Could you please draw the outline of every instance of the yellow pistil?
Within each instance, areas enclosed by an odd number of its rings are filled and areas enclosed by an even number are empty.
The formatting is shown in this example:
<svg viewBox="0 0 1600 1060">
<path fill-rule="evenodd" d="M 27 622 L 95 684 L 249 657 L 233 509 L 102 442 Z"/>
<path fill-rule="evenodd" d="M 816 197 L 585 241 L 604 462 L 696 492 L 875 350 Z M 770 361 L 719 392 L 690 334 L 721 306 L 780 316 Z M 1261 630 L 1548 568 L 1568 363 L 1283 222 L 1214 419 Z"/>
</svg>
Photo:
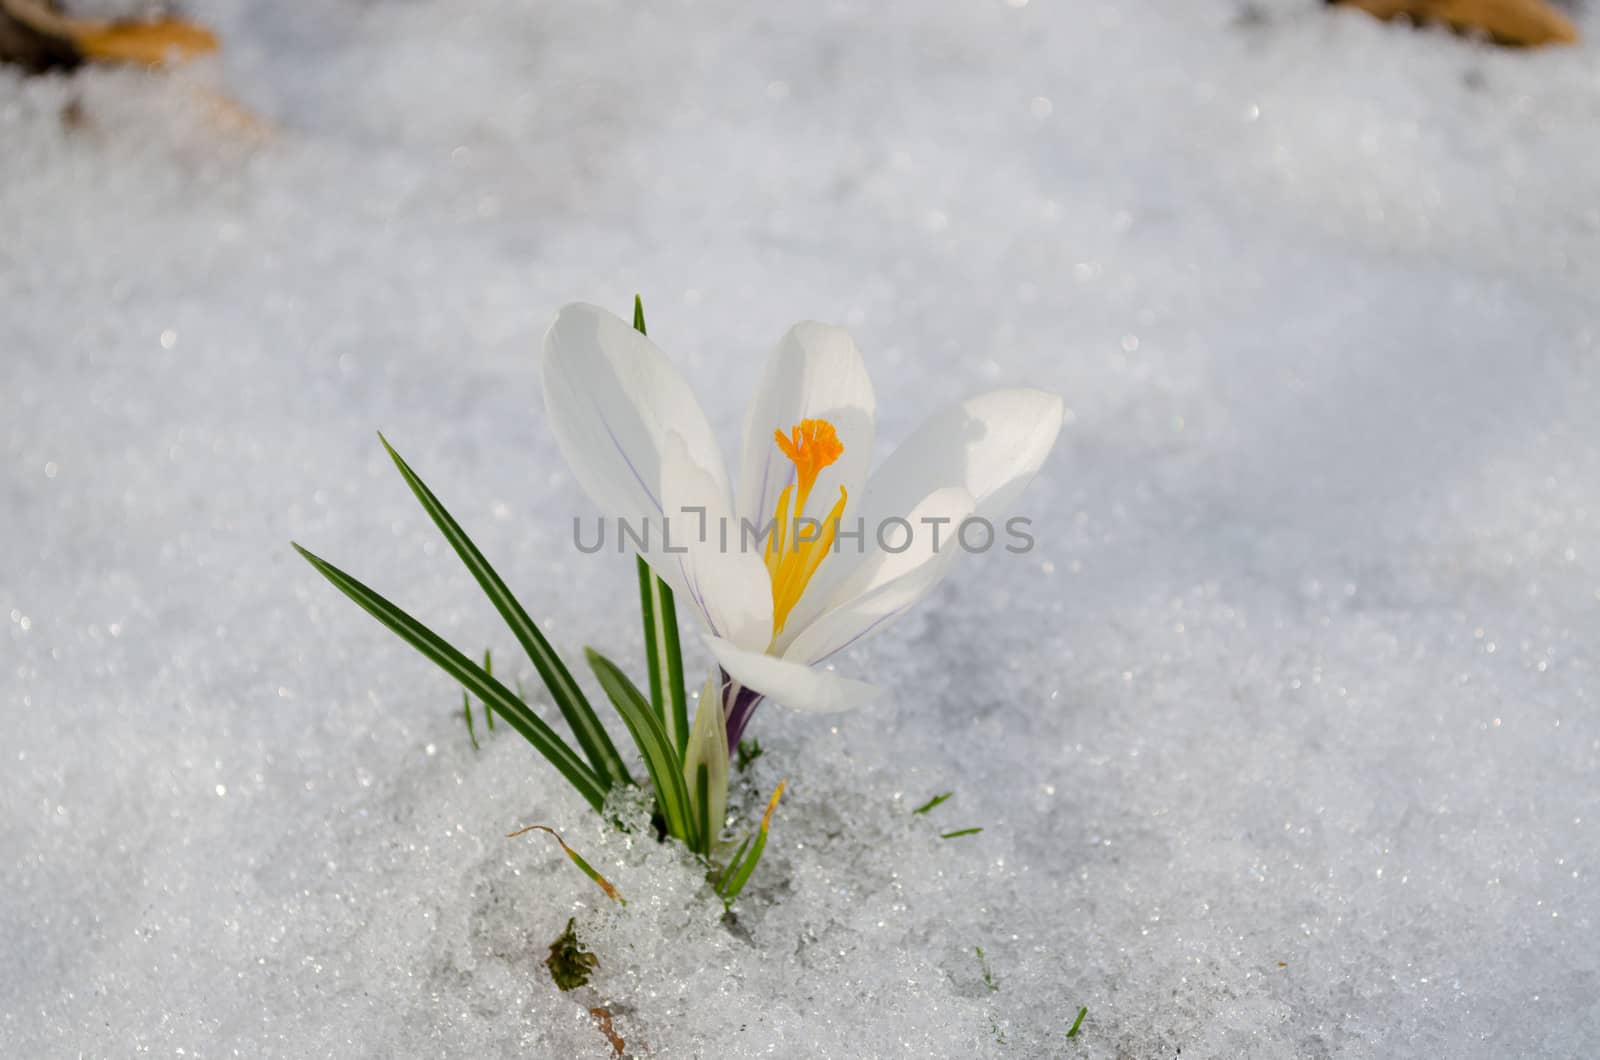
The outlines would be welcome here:
<svg viewBox="0 0 1600 1060">
<path fill-rule="evenodd" d="M 819 473 L 837 460 L 844 450 L 833 425 L 826 420 L 807 419 L 792 428 L 787 436 L 780 430 L 774 431 L 775 443 L 796 468 L 797 482 L 782 491 L 776 508 L 774 526 L 766 545 L 765 559 L 772 585 L 774 638 L 781 633 L 788 616 L 799 601 L 808 583 L 831 549 L 847 498 L 847 491 L 841 486 L 839 499 L 822 523 L 821 530 L 814 538 L 802 539 L 798 526 Z M 790 523 L 794 523 L 794 541 L 790 541 Z"/>
</svg>

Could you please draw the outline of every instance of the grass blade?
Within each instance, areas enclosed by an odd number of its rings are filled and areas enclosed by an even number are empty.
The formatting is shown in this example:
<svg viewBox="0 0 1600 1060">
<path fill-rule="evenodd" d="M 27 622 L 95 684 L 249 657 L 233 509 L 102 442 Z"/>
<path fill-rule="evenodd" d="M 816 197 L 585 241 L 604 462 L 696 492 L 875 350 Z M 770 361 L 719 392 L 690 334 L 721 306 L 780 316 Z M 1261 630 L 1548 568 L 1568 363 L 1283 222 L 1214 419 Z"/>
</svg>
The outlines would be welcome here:
<svg viewBox="0 0 1600 1060">
<path fill-rule="evenodd" d="M 700 849 L 690 812 L 689 799 L 679 760 L 654 710 L 628 677 L 608 659 L 592 649 L 585 649 L 588 661 L 603 688 L 627 726 L 643 758 L 655 789 L 656 799 L 670 834 L 685 841 L 694 850 Z"/>
<path fill-rule="evenodd" d="M 748 852 L 742 861 L 737 860 L 728 867 L 730 875 L 722 891 L 724 903 L 731 905 L 743 889 L 763 854 L 767 839 L 771 818 L 786 786 L 786 780 L 779 783 L 770 800 L 758 830 L 748 848 Z"/>
<path fill-rule="evenodd" d="M 945 792 L 934 796 L 928 802 L 910 811 L 914 814 L 926 814 L 953 796 L 953 792 Z"/>
<path fill-rule="evenodd" d="M 718 882 L 718 888 L 719 894 L 724 892 L 733 875 L 739 866 L 754 837 L 755 832 L 751 832 L 741 843 L 723 871 Z"/>
<path fill-rule="evenodd" d="M 491 649 L 486 649 L 484 656 L 484 671 L 493 677 Z M 488 728 L 491 733 L 494 729 L 494 712 L 489 710 L 485 709 L 485 716 Z M 525 698 L 519 684 L 516 690 L 516 695 L 518 699 L 525 702 Z"/>
<path fill-rule="evenodd" d="M 294 548 L 337 588 L 497 712 L 540 752 L 597 811 L 603 806 L 607 787 L 582 759 L 551 728 L 498 681 L 424 625 L 356 579 L 295 543 Z"/>
<path fill-rule="evenodd" d="M 611 785 L 632 782 L 621 759 L 600 720 L 566 667 L 503 581 L 442 504 L 380 433 L 379 437 L 409 487 L 493 603 L 533 663 L 595 772 Z"/>
<path fill-rule="evenodd" d="M 601 888 L 608 897 L 622 905 L 627 904 L 613 884 L 590 865 L 585 859 L 569 846 L 559 834 L 552 827 L 535 824 L 507 834 L 506 838 L 515 838 L 533 831 L 542 831 L 553 837 L 572 862 L 587 876 Z"/>
<path fill-rule="evenodd" d="M 473 751 L 481 750 L 475 731 L 468 693 L 462 692 L 463 712 Z M 493 711 L 485 710 L 486 717 L 492 717 Z"/>
</svg>

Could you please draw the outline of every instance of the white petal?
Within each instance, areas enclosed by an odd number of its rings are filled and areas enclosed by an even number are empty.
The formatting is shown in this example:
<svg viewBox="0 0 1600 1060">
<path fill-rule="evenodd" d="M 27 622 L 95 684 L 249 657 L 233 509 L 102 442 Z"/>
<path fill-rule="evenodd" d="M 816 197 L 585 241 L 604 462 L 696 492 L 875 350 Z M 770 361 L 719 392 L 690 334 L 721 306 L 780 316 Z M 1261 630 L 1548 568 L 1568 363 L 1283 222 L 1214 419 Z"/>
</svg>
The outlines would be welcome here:
<svg viewBox="0 0 1600 1060">
<path fill-rule="evenodd" d="M 772 637 L 772 601 L 770 579 L 760 553 L 740 547 L 739 527 L 733 518 L 726 487 L 694 461 L 681 435 L 668 431 L 664 447 L 661 476 L 665 520 L 644 554 L 647 561 L 672 587 L 681 600 L 687 598 L 703 618 L 711 632 L 746 648 L 763 651 Z"/>
<path fill-rule="evenodd" d="M 738 682 L 794 710 L 810 712 L 835 712 L 853 709 L 875 698 L 879 691 L 875 686 L 758 652 L 744 650 L 726 640 L 708 636 L 706 642 L 722 668 Z"/>
<path fill-rule="evenodd" d="M 694 460 L 726 489 L 727 474 L 709 422 L 686 382 L 654 344 L 617 316 L 591 305 L 573 304 L 563 308 L 545 338 L 542 360 L 545 404 L 557 440 L 580 485 L 605 514 L 631 519 L 659 516 L 661 455 L 667 431 L 680 434 Z"/>
<path fill-rule="evenodd" d="M 876 401 L 866 367 L 849 333 L 842 329 L 814 322 L 802 322 L 789 330 L 771 354 L 746 416 L 737 508 L 741 517 L 759 528 L 772 519 L 781 491 L 795 480 L 795 468 L 774 443 L 774 431 L 787 431 L 805 419 L 824 419 L 833 424 L 844 450 L 839 459 L 820 474 L 804 515 L 820 520 L 838 500 L 841 486 L 849 498 L 841 529 L 851 532 L 866 480 L 874 446 Z M 791 629 L 800 629 L 814 616 L 833 585 L 854 566 L 862 550 L 853 547 L 840 549 L 819 568 L 807 592 L 790 615 Z"/>
<path fill-rule="evenodd" d="M 794 467 L 774 443 L 774 430 L 786 433 L 804 419 L 825 419 L 834 425 L 844 450 L 838 461 L 819 475 L 807 513 L 818 519 L 837 501 L 841 485 L 856 499 L 870 467 L 874 435 L 875 399 L 865 365 L 850 335 L 843 329 L 814 322 L 803 322 L 790 329 L 770 356 L 746 417 L 743 436 L 743 453 L 736 507 L 740 515 L 761 526 L 772 518 L 781 491 L 794 480 Z"/>
<path fill-rule="evenodd" d="M 871 476 L 862 508 L 870 532 L 884 518 L 902 516 L 936 489 L 958 485 L 973 496 L 977 514 L 991 519 L 1005 512 L 1041 466 L 1055 444 L 1062 423 L 1063 403 L 1057 395 L 1035 389 L 990 391 L 932 417 L 899 446 Z"/>
<path fill-rule="evenodd" d="M 902 551 L 876 550 L 839 586 L 818 618 L 792 638 L 782 652 L 785 659 L 812 665 L 861 640 L 882 631 L 926 595 L 943 579 L 960 550 L 958 535 L 961 522 L 974 512 L 973 498 L 962 488 L 936 490 L 911 510 L 906 531 L 897 525 L 885 536 L 889 545 Z"/>
</svg>

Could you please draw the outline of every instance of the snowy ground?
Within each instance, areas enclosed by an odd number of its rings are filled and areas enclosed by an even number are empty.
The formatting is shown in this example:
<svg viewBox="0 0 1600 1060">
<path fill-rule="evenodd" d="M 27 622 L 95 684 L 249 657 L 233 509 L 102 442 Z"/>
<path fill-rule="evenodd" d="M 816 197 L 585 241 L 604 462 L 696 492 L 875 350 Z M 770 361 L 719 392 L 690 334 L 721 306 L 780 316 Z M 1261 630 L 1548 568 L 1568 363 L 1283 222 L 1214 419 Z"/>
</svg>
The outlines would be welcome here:
<svg viewBox="0 0 1600 1060">
<path fill-rule="evenodd" d="M 119 71 L 27 83 L 0 72 L 0 718 L 0 1054 L 19 1057 L 610 1056 L 585 1010 L 608 1004 L 631 1051 L 669 1057 L 1571 1057 L 1600 1040 L 1600 733 L 1595 648 L 1600 629 L 1600 74 L 1594 49 L 1511 54 L 1289 0 L 1260 5 L 969 2 L 823 5 L 434 3 L 275 5 L 219 0 L 192 6 L 228 43 L 220 63 L 164 80 Z M 769 852 L 731 930 L 673 851 L 607 832 L 512 732 L 471 750 L 452 687 L 292 556 L 295 537 L 396 596 L 467 649 L 515 647 L 381 455 L 380 426 L 450 503 L 566 651 L 593 642 L 640 671 L 631 563 L 573 554 L 569 519 L 588 512 L 541 421 L 533 349 L 557 306 L 575 297 L 623 308 L 638 290 L 656 336 L 731 426 L 770 342 L 802 316 L 851 325 L 877 376 L 882 437 L 897 438 L 931 407 L 1004 382 L 1057 388 L 1073 410 L 1060 447 L 1028 499 L 1038 551 L 967 562 L 924 611 L 844 664 L 897 689 L 874 709 L 832 720 L 762 708 L 752 730 L 769 749 L 740 787 L 743 808 L 789 777 Z M 603 963 L 589 989 L 558 995 L 539 961 L 571 914 Z M 555 824 L 632 899 L 619 915 L 542 837 L 500 838 L 533 820 Z M 271 127 L 240 126 L 212 94 L 234 97 Z M 955 798 L 924 818 L 908 809 L 947 788 Z"/>
</svg>

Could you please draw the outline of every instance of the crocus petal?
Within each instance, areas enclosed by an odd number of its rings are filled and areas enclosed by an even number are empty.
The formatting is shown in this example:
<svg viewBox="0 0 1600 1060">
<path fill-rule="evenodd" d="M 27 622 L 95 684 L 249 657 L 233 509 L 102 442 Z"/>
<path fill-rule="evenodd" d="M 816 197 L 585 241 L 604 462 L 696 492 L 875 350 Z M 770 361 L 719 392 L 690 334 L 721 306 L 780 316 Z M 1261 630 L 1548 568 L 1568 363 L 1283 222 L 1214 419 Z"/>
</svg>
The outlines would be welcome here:
<svg viewBox="0 0 1600 1060">
<path fill-rule="evenodd" d="M 579 484 L 605 514 L 629 519 L 658 518 L 662 507 L 660 488 L 661 454 L 667 431 L 681 435 L 693 459 L 726 489 L 727 474 L 709 422 L 686 382 L 651 341 L 614 314 L 590 305 L 572 304 L 563 308 L 545 338 L 542 365 L 546 409 L 559 444 Z"/>
<path fill-rule="evenodd" d="M 805 419 L 824 419 L 833 424 L 844 449 L 838 460 L 822 472 L 813 491 L 812 517 L 819 517 L 835 503 L 842 485 L 852 498 L 858 496 L 870 465 L 874 437 L 875 397 L 863 360 L 850 335 L 843 329 L 814 322 L 801 322 L 788 331 L 769 358 L 744 423 L 742 462 L 736 507 L 741 516 L 760 526 L 771 520 L 780 494 L 794 479 L 794 467 L 774 443 L 774 431 L 787 432 Z"/>
<path fill-rule="evenodd" d="M 903 515 L 937 489 L 954 486 L 964 488 L 974 499 L 977 515 L 991 519 L 1005 512 L 1038 470 L 1053 447 L 1062 425 L 1063 403 L 1058 395 L 1029 388 L 988 392 L 931 417 L 889 456 L 870 478 L 862 508 L 870 532 L 884 519 Z"/>
<path fill-rule="evenodd" d="M 648 563 L 682 597 L 686 595 L 712 633 L 726 638 L 743 648 L 763 650 L 771 640 L 773 614 L 770 578 L 760 553 L 741 547 L 726 488 L 694 460 L 682 436 L 670 430 L 665 439 L 661 472 L 664 519 L 643 555 Z"/>
<path fill-rule="evenodd" d="M 731 642 L 717 637 L 708 636 L 704 639 L 720 665 L 733 679 L 794 710 L 810 712 L 835 712 L 853 709 L 875 698 L 880 690 L 866 683 L 755 651 L 744 650 Z"/>
<path fill-rule="evenodd" d="M 943 579 L 960 550 L 957 543 L 960 523 L 974 512 L 974 498 L 960 487 L 936 490 L 911 510 L 907 527 L 893 526 L 884 534 L 888 548 L 875 550 L 841 583 L 817 619 L 790 639 L 780 652 L 785 659 L 812 665 L 886 628 L 932 590 Z"/>
</svg>

